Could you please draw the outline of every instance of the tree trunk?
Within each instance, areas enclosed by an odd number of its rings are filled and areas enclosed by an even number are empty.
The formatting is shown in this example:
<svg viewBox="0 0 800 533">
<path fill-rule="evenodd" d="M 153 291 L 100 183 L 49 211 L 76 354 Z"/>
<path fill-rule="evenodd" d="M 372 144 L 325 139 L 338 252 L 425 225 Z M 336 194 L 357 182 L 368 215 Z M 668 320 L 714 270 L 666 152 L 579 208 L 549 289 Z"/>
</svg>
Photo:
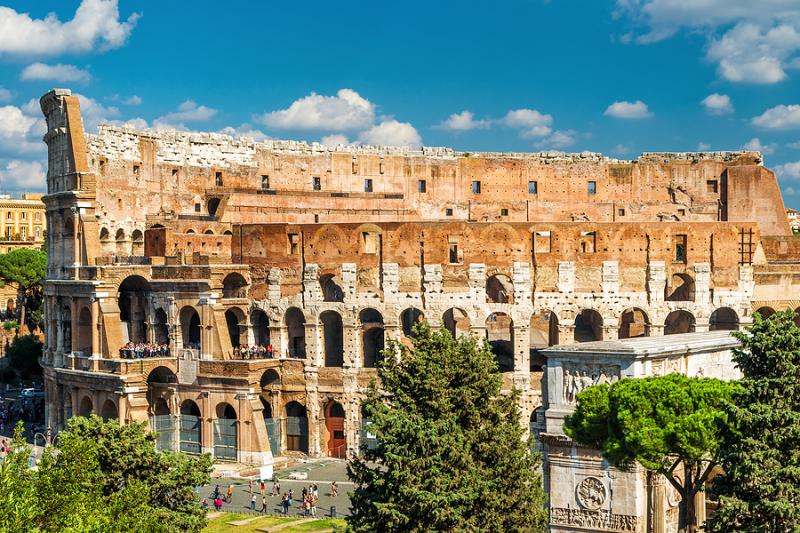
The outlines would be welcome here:
<svg viewBox="0 0 800 533">
<path fill-rule="evenodd" d="M 26 317 L 26 302 L 27 298 L 25 293 L 22 293 L 20 300 L 20 315 L 19 334 L 23 335 L 27 334 Z"/>
<path fill-rule="evenodd" d="M 695 486 L 696 480 L 695 465 L 686 465 L 684 468 L 684 482 L 685 496 L 684 500 L 685 514 L 685 531 L 688 533 L 697 533 L 697 520 L 695 504 L 695 497 L 696 493 Z"/>
</svg>

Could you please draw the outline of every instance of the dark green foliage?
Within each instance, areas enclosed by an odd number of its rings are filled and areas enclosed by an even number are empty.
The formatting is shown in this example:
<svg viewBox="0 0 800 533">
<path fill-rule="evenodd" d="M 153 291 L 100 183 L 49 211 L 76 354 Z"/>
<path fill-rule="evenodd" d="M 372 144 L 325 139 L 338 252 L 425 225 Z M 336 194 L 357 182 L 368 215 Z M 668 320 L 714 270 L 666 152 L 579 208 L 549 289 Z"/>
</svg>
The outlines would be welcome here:
<svg viewBox="0 0 800 533">
<path fill-rule="evenodd" d="M 8 347 L 6 354 L 9 359 L 10 367 L 17 371 L 24 380 L 34 375 L 41 376 L 42 369 L 39 363 L 39 358 L 42 354 L 42 343 L 38 337 L 34 335 L 25 335 L 21 336 L 16 336 Z"/>
<path fill-rule="evenodd" d="M 736 334 L 744 346 L 734 352 L 734 359 L 744 376 L 729 408 L 729 419 L 735 422 L 725 433 L 719 456 L 724 474 L 713 479 L 712 494 L 720 501 L 720 509 L 707 521 L 708 531 L 745 533 L 766 532 L 800 532 L 800 328 L 796 327 L 794 311 L 777 312 L 767 320 L 755 314 L 753 325 L 746 332 Z"/>
<path fill-rule="evenodd" d="M 47 254 L 43 251 L 32 249 L 17 249 L 9 253 L 0 255 L 0 278 L 6 283 L 12 283 L 16 285 L 19 293 L 20 311 L 19 323 L 23 326 L 33 327 L 37 325 L 31 322 L 26 315 L 26 309 L 39 310 L 42 304 L 42 282 L 46 274 Z"/>
<path fill-rule="evenodd" d="M 469 337 L 453 338 L 447 330 L 432 331 L 424 322 L 415 326 L 414 349 L 393 342 L 386 350 L 378 372 L 381 388 L 372 382 L 364 405 L 370 422 L 369 432 L 377 436 L 378 446 L 348 464 L 348 473 L 357 486 L 352 496 L 352 516 L 347 519 L 352 531 L 418 532 L 441 531 L 533 532 L 546 530 L 547 519 L 538 456 L 529 454 L 517 406 L 518 394 L 501 395 L 502 378 L 490 349 Z"/>
<path fill-rule="evenodd" d="M 723 407 L 737 386 L 731 383 L 709 378 L 690 378 L 677 373 L 664 376 L 622 380 L 610 385 L 601 385 L 589 387 L 577 396 L 577 406 L 573 415 L 565 418 L 564 432 L 577 442 L 597 448 L 610 463 L 623 467 L 637 462 L 646 468 L 664 475 L 680 493 L 685 503 L 683 524 L 692 530 L 696 527 L 693 504 L 695 492 L 701 490 L 714 465 L 723 430 L 729 418 Z"/>
<path fill-rule="evenodd" d="M 98 417 L 71 419 L 67 432 L 62 432 L 57 443 L 57 453 L 45 452 L 36 471 L 27 470 L 29 451 L 19 433 L 15 440 L 13 452 L 0 469 L 0 531 L 157 532 L 200 531 L 205 523 L 205 513 L 194 498 L 192 487 L 208 482 L 211 460 L 207 455 L 197 459 L 173 453 L 156 452 L 153 434 L 146 434 L 142 425 L 121 426 L 115 421 L 104 422 Z"/>
</svg>

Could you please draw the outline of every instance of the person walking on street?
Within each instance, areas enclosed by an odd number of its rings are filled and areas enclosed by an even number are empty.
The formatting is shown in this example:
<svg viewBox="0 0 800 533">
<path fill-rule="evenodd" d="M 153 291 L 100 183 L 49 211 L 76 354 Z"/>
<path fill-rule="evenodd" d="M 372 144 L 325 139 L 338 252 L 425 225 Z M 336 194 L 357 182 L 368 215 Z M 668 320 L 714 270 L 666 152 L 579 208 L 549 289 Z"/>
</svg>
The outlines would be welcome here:
<svg viewBox="0 0 800 533">
<path fill-rule="evenodd" d="M 283 513 L 284 515 L 288 515 L 288 511 L 290 506 L 289 500 L 287 494 L 284 494 L 282 498 L 281 504 L 283 509 Z"/>
<path fill-rule="evenodd" d="M 331 495 L 332 497 L 336 497 L 338 494 L 338 487 L 336 481 L 333 481 L 331 485 Z"/>
<path fill-rule="evenodd" d="M 262 494 L 261 499 L 262 503 L 260 511 L 262 513 L 266 513 L 267 511 L 267 498 L 266 493 L 262 492 Z"/>
<path fill-rule="evenodd" d="M 218 511 L 220 511 L 222 507 L 222 502 L 221 498 L 217 497 L 216 499 L 215 497 L 214 503 L 215 509 Z"/>
<path fill-rule="evenodd" d="M 230 484 L 227 490 L 225 502 L 228 503 L 230 503 L 232 498 L 233 490 L 233 484 Z"/>
<path fill-rule="evenodd" d="M 255 511 L 256 503 L 256 496 L 254 495 L 252 495 L 250 501 L 250 509 L 253 511 Z"/>
</svg>

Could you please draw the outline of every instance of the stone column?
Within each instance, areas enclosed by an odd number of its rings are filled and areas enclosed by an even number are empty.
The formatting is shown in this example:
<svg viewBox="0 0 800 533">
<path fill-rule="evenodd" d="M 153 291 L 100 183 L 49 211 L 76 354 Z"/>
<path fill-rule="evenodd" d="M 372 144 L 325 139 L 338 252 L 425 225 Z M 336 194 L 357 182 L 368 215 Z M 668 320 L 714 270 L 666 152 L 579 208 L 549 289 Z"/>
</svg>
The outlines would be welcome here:
<svg viewBox="0 0 800 533">
<path fill-rule="evenodd" d="M 603 340 L 617 340 L 619 337 L 619 326 L 615 324 L 613 325 L 605 325 L 602 327 L 603 333 Z"/>
<path fill-rule="evenodd" d="M 650 261 L 648 265 L 648 275 L 647 286 L 650 303 L 660 302 L 664 302 L 664 294 L 666 283 L 665 265 L 664 261 Z"/>
<path fill-rule="evenodd" d="M 75 351 L 78 346 L 78 327 L 77 329 L 79 308 L 76 301 L 73 297 L 70 302 L 71 314 L 71 351 Z"/>
<path fill-rule="evenodd" d="M 101 357 L 101 350 L 99 336 L 99 330 L 100 326 L 99 321 L 99 302 L 96 298 L 92 298 L 91 303 L 92 339 L 92 357 L 98 358 Z"/>
</svg>

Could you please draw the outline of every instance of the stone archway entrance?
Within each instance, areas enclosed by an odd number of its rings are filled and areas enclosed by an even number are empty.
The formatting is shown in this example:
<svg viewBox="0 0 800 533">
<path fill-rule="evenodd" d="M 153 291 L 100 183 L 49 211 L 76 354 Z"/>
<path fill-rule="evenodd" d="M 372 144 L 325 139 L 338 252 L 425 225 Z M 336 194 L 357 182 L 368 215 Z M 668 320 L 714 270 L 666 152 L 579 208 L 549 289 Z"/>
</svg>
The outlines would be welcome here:
<svg viewBox="0 0 800 533">
<path fill-rule="evenodd" d="M 345 415 L 343 407 L 337 402 L 333 401 L 328 404 L 325 409 L 326 447 L 328 457 L 343 458 L 346 456 L 346 438 L 344 429 Z"/>
</svg>

